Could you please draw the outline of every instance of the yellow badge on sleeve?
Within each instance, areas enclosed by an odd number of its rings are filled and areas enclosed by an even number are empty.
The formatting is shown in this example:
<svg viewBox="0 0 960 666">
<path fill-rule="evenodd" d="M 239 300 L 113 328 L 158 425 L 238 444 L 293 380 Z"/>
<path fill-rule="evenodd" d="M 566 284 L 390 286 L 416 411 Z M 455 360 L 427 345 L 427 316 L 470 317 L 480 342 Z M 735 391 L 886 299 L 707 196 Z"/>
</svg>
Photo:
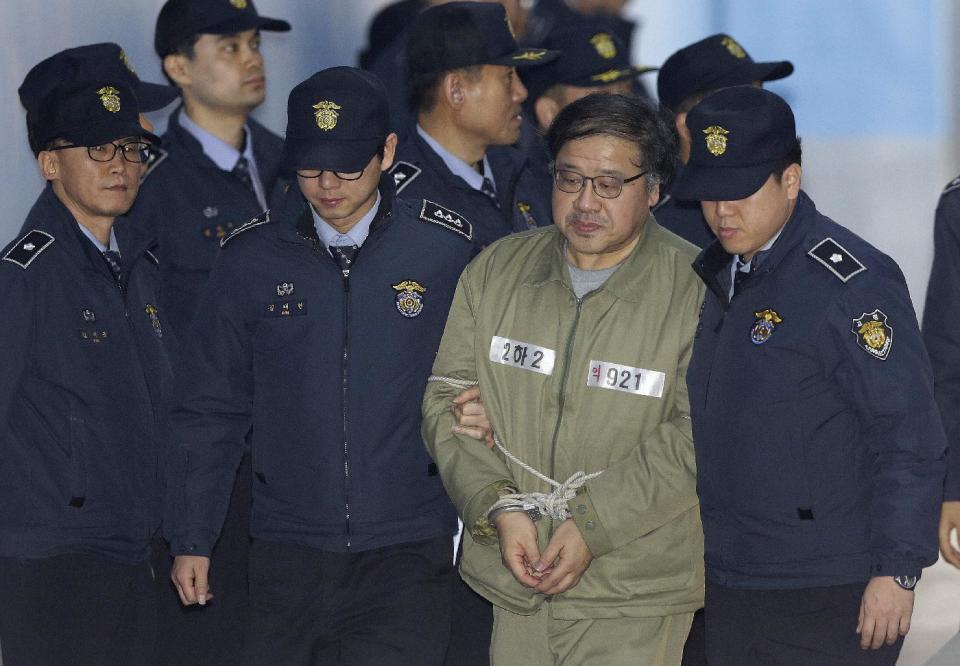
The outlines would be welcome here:
<svg viewBox="0 0 960 666">
<path fill-rule="evenodd" d="M 877 309 L 870 313 L 863 313 L 857 318 L 853 320 L 852 332 L 855 336 L 857 345 L 871 356 L 880 360 L 886 360 L 890 353 L 892 347 L 893 329 L 888 323 L 888 318 L 881 310 Z"/>
</svg>

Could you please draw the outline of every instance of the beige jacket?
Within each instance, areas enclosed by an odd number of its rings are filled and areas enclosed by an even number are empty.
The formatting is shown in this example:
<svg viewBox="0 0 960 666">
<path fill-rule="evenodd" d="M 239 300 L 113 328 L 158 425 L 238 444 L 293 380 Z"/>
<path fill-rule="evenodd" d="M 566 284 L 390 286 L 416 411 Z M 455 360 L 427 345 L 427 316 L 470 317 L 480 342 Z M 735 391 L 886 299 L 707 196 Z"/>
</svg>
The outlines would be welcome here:
<svg viewBox="0 0 960 666">
<path fill-rule="evenodd" d="M 651 214 L 636 248 L 603 287 L 576 301 L 563 254 L 563 237 L 555 226 L 503 238 L 479 255 L 462 274 L 434 367 L 434 374 L 478 381 L 487 412 L 504 447 L 533 467 L 561 483 L 576 471 L 603 471 L 568 506 L 595 558 L 577 586 L 551 599 L 553 617 L 568 619 L 667 615 L 701 608 L 703 591 L 703 543 L 695 486 L 695 467 L 685 376 L 704 290 L 690 267 L 696 248 L 658 226 Z M 472 588 L 499 606 L 522 615 L 534 612 L 547 598 L 520 585 L 501 562 L 498 540 L 484 517 L 506 479 L 524 491 L 551 491 L 549 486 L 473 439 L 453 435 L 450 402 L 457 389 L 431 382 L 423 401 L 423 435 L 447 489 L 467 527 L 461 574 Z M 549 519 L 538 521 L 541 548 L 545 548 L 554 527 Z"/>
</svg>

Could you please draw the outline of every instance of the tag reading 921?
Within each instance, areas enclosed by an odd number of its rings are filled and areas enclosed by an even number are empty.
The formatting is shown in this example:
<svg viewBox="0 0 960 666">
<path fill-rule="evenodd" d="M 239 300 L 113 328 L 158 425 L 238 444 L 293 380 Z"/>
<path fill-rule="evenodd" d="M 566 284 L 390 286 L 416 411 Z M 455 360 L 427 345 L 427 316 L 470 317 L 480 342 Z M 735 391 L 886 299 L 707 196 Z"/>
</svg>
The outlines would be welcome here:
<svg viewBox="0 0 960 666">
<path fill-rule="evenodd" d="M 554 367 L 556 354 L 554 350 L 538 346 L 528 342 L 514 340 L 493 335 L 491 342 L 488 359 L 492 362 L 546 375 L 552 375 Z"/>
<path fill-rule="evenodd" d="M 651 370 L 626 366 L 607 362 L 591 360 L 587 380 L 587 387 L 605 388 L 640 395 L 658 398 L 662 397 L 665 381 L 665 373 Z"/>
</svg>

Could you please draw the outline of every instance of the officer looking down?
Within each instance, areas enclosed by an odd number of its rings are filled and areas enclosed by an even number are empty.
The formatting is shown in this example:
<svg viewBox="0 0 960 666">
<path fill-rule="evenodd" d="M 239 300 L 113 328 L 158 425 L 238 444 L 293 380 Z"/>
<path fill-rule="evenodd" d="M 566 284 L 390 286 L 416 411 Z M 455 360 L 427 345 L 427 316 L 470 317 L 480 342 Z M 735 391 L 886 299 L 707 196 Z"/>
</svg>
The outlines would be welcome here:
<svg viewBox="0 0 960 666">
<path fill-rule="evenodd" d="M 699 255 L 693 266 L 707 287 L 688 375 L 706 561 L 706 646 L 708 663 L 720 666 L 763 663 L 894 664 L 911 621 L 915 586 L 923 568 L 937 561 L 937 522 L 943 490 L 945 438 L 933 397 L 932 373 L 903 276 L 895 261 L 819 212 L 801 187 L 801 150 L 792 110 L 778 95 L 752 86 L 737 86 L 711 94 L 693 108 L 685 119 L 691 140 L 690 161 L 673 189 L 680 199 L 701 200 L 702 212 L 718 240 Z"/>
<path fill-rule="evenodd" d="M 429 374 L 458 276 L 474 253 L 472 226 L 460 215 L 423 199 L 417 203 L 395 200 L 392 178 L 384 173 L 393 163 L 397 138 L 389 130 L 386 95 L 380 80 L 358 69 L 336 66 L 313 75 L 290 92 L 283 165 L 298 175 L 279 204 L 228 235 L 200 302 L 186 359 L 192 371 L 181 378 L 179 393 L 183 401 L 173 414 L 174 440 L 186 469 L 183 485 L 175 490 L 166 529 L 176 561 L 171 575 L 185 604 L 204 604 L 211 598 L 209 556 L 221 527 L 246 433 L 251 429 L 254 479 L 246 663 L 339 663 L 442 664 L 450 630 L 450 597 L 456 513 L 422 444 L 418 401 Z"/>
</svg>

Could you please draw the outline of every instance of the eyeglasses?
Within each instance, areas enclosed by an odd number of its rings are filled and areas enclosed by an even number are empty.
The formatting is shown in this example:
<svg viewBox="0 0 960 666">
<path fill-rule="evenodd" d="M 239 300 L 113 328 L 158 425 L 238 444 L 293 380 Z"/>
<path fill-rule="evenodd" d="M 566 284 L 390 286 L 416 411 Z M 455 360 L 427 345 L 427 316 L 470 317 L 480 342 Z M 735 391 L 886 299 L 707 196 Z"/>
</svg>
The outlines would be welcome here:
<svg viewBox="0 0 960 666">
<path fill-rule="evenodd" d="M 591 181 L 593 191 L 598 197 L 608 199 L 615 199 L 621 194 L 623 186 L 640 178 L 649 172 L 644 171 L 632 177 L 624 179 L 616 176 L 607 175 L 592 177 L 588 177 L 573 171 L 562 169 L 554 169 L 554 180 L 559 190 L 566 193 L 575 194 L 582 190 L 586 181 Z"/>
<path fill-rule="evenodd" d="M 107 143 L 96 146 L 79 146 L 74 144 L 52 147 L 49 151 L 56 151 L 75 148 L 86 148 L 89 158 L 98 162 L 111 162 L 119 150 L 124 160 L 131 163 L 146 163 L 151 157 L 152 147 L 149 143 L 138 141 L 130 141 L 121 144 L 115 143 Z"/>
<path fill-rule="evenodd" d="M 312 169 L 308 170 L 297 170 L 296 172 L 298 176 L 305 178 L 313 179 L 321 177 L 324 172 L 333 173 L 338 179 L 346 181 L 354 181 L 361 178 L 365 170 L 364 168 L 357 172 L 352 172 L 346 173 L 329 170 L 321 170 Z"/>
</svg>

